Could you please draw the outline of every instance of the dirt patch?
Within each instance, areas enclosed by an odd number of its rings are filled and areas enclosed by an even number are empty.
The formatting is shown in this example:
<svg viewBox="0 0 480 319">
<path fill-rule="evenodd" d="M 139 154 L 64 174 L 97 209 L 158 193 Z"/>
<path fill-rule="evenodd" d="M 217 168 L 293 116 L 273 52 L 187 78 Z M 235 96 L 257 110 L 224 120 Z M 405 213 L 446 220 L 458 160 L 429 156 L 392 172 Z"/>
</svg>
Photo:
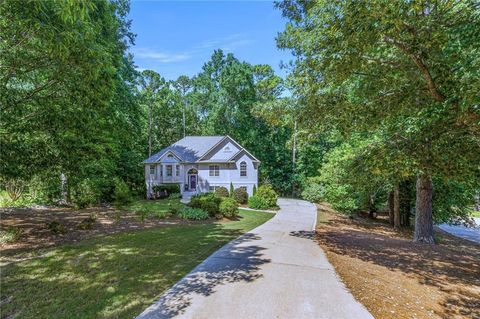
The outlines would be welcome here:
<svg viewBox="0 0 480 319">
<path fill-rule="evenodd" d="M 84 239 L 127 231 L 131 231 L 182 224 L 186 224 L 205 223 L 206 222 L 197 222 L 187 221 L 174 217 L 170 217 L 163 219 L 153 217 L 147 218 L 142 223 L 139 216 L 132 212 L 122 211 L 120 214 L 120 219 L 116 218 L 116 214 L 113 208 L 106 207 L 104 208 L 92 208 L 80 210 L 76 210 L 71 208 L 51 208 L 43 209 L 19 208 L 1 209 L 0 229 L 5 229 L 11 226 L 19 228 L 23 231 L 21 237 L 17 242 L 0 245 L 2 263 L 23 259 L 33 255 L 38 255 L 45 248 L 68 243 L 74 243 Z M 63 234 L 53 234 L 47 227 L 47 223 L 55 220 L 58 221 L 65 226 L 66 232 Z M 96 220 L 91 229 L 81 229 L 80 223 L 92 215 L 96 216 Z"/>
<path fill-rule="evenodd" d="M 411 241 L 411 229 L 400 233 L 394 232 L 386 222 L 386 218 L 382 217 L 377 221 L 362 217 L 349 218 L 334 212 L 326 205 L 319 205 L 319 222 L 317 228 L 317 239 L 341 278 L 357 299 L 365 305 L 376 319 L 428 318 L 480 318 L 480 245 L 459 239 L 439 230 L 436 234 L 438 244 L 433 246 L 416 244 Z"/>
</svg>

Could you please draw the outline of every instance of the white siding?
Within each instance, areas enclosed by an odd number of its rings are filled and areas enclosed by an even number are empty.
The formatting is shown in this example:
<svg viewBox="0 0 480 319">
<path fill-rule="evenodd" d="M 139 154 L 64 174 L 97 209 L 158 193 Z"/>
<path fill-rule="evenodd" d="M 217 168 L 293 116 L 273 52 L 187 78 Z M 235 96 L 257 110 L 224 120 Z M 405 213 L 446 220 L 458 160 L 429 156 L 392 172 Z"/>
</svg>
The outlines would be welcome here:
<svg viewBox="0 0 480 319">
<path fill-rule="evenodd" d="M 235 154 L 239 152 L 239 150 L 235 145 L 230 142 L 229 142 L 224 145 L 219 146 L 217 152 L 210 157 L 210 160 L 227 160 L 234 156 Z"/>
</svg>

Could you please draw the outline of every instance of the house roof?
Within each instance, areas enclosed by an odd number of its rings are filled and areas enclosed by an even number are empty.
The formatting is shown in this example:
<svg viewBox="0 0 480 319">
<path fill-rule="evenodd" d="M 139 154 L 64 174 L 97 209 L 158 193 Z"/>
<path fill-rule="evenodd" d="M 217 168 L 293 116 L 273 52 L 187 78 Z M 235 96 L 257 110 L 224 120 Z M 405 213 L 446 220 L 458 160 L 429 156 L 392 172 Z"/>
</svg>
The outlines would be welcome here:
<svg viewBox="0 0 480 319">
<path fill-rule="evenodd" d="M 237 154 L 244 151 L 250 155 L 255 161 L 259 161 L 247 151 L 231 138 L 228 136 L 188 136 L 161 150 L 157 153 L 151 156 L 143 162 L 144 164 L 157 163 L 163 156 L 169 152 L 173 153 L 176 156 L 183 162 L 218 162 L 218 160 L 213 161 L 200 159 L 207 154 L 215 147 L 225 139 L 228 138 L 242 149 Z M 231 159 L 225 159 L 224 162 L 231 162 Z"/>
<path fill-rule="evenodd" d="M 224 136 L 187 136 L 182 139 L 171 145 L 161 150 L 157 153 L 151 156 L 142 163 L 146 163 L 145 164 L 158 162 L 159 159 L 165 154 L 170 151 L 177 156 L 184 162 L 195 162 L 216 145 L 223 139 L 226 137 Z"/>
</svg>

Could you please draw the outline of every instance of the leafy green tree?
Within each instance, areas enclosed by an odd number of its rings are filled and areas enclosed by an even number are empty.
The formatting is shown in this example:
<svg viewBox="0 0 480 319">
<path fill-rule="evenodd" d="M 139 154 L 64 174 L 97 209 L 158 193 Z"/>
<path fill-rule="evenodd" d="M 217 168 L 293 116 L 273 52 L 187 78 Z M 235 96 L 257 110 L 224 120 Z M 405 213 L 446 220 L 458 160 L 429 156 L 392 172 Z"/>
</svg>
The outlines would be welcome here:
<svg viewBox="0 0 480 319">
<path fill-rule="evenodd" d="M 416 218 L 414 240 L 420 242 L 433 243 L 432 205 L 433 191 L 432 179 L 440 178 L 467 184 L 478 173 L 479 141 L 479 97 L 480 79 L 477 74 L 479 59 L 478 29 L 480 16 L 475 1 L 452 2 L 400 1 L 389 2 L 380 0 L 363 2 L 323 1 L 308 2 L 300 1 L 287 1 L 277 4 L 290 21 L 278 40 L 279 47 L 292 49 L 296 55 L 295 67 L 290 79 L 307 111 L 309 126 L 325 130 L 338 129 L 342 134 L 382 132 L 388 139 L 389 151 L 403 153 L 406 160 L 387 163 L 393 171 L 405 171 L 417 178 Z"/>
</svg>

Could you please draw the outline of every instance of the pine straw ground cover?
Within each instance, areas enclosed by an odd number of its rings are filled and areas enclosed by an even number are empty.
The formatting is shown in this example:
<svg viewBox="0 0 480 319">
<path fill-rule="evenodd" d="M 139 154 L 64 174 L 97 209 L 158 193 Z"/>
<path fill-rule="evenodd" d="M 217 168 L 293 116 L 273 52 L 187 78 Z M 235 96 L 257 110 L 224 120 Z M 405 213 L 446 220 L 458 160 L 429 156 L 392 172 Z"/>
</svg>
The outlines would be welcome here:
<svg viewBox="0 0 480 319">
<path fill-rule="evenodd" d="M 332 211 L 328 206 L 319 205 L 319 221 L 317 227 L 317 239 L 320 245 L 326 252 L 329 260 L 334 266 L 338 274 L 357 300 L 364 304 L 376 319 L 430 318 L 480 318 L 480 245 L 454 237 L 437 229 L 436 234 L 437 246 L 427 246 L 415 244 L 411 241 L 411 229 L 397 234 L 386 224 L 386 219 L 373 221 L 367 218 L 357 217 L 352 219 Z"/>
</svg>

